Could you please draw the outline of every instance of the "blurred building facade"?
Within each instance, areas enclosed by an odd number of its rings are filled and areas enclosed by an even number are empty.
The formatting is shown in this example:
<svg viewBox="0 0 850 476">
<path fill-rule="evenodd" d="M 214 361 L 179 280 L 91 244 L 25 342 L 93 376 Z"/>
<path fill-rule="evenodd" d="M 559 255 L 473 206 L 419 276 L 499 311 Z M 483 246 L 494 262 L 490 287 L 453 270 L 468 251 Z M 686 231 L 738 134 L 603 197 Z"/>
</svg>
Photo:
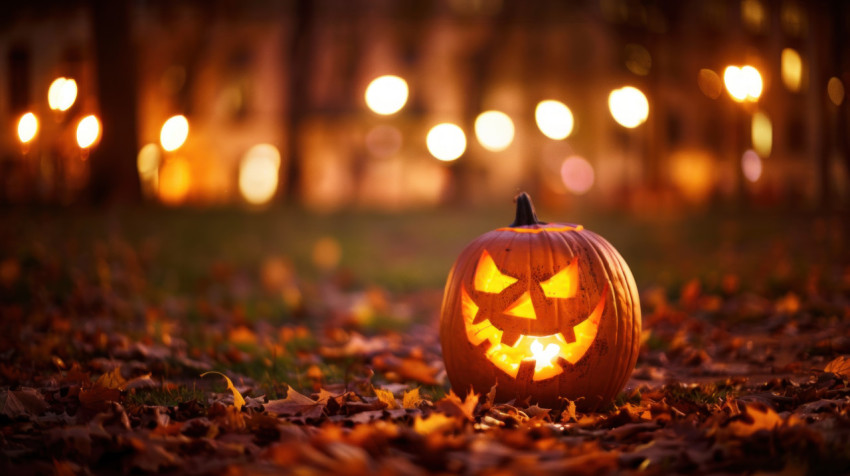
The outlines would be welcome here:
<svg viewBox="0 0 850 476">
<path fill-rule="evenodd" d="M 172 204 L 211 204 L 293 199 L 323 210 L 354 206 L 393 208 L 436 205 L 451 200 L 482 203 L 512 195 L 520 188 L 531 190 L 552 207 L 581 203 L 615 207 L 703 205 L 720 201 L 743 200 L 779 205 L 849 202 L 848 103 L 843 90 L 850 82 L 850 62 L 844 42 L 850 9 L 838 1 L 813 4 L 791 0 L 715 0 L 683 5 L 679 2 L 612 0 L 518 2 L 505 0 L 378 1 L 186 2 L 135 1 L 130 4 L 130 38 L 136 63 L 135 112 L 139 157 L 111 157 L 139 164 L 141 189 L 149 199 Z M 44 1 L 17 8 L 0 31 L 0 116 L 6 125 L 0 138 L 2 201 L 79 201 L 90 184 L 89 151 L 74 140 L 80 118 L 101 110 L 95 69 L 111 58 L 98 58 L 95 38 L 90 3 Z M 366 106 L 364 92 L 372 79 L 389 73 L 406 79 L 410 93 L 404 107 L 393 115 L 377 115 Z M 643 91 L 650 107 L 646 122 L 632 129 L 621 126 L 612 117 L 608 102 L 610 91 L 629 85 Z M 513 120 L 515 135 L 505 150 L 489 151 L 475 138 L 475 117 L 487 110 L 502 111 Z M 535 105 L 546 98 L 561 101 L 571 109 L 576 124 L 568 138 L 555 141 L 543 135 L 535 122 Z M 430 128 L 445 121 L 459 125 L 466 135 L 466 150 L 456 161 L 442 162 L 430 155 L 425 139 Z M 763 85 L 757 97 L 736 102 L 727 92 L 723 72 L 727 66 L 755 66 Z M 52 111 L 47 105 L 47 90 L 56 77 L 73 78 L 78 86 L 76 102 L 66 111 Z M 168 152 L 160 145 L 163 123 L 176 114 L 188 118 L 189 135 L 179 148 Z M 40 123 L 36 136 L 24 145 L 18 134 L 19 117 L 32 111 Z M 271 190 L 256 201 L 245 193 L 252 186 Z M 254 161 L 257 149 L 273 159 Z M 102 134 L 109 134 L 111 124 L 103 123 Z"/>
</svg>

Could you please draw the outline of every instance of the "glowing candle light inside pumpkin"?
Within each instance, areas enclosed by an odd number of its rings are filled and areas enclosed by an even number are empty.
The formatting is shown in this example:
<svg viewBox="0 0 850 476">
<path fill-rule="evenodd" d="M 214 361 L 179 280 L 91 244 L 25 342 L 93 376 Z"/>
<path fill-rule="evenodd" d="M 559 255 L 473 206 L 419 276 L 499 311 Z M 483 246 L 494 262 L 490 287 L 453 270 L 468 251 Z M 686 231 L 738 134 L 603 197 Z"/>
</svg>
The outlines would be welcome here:
<svg viewBox="0 0 850 476">
<path fill-rule="evenodd" d="M 554 343 L 551 343 L 544 347 L 536 338 L 530 346 L 532 357 L 535 361 L 535 371 L 538 371 L 544 368 L 553 366 L 553 360 L 557 357 L 560 352 L 560 346 Z"/>
</svg>

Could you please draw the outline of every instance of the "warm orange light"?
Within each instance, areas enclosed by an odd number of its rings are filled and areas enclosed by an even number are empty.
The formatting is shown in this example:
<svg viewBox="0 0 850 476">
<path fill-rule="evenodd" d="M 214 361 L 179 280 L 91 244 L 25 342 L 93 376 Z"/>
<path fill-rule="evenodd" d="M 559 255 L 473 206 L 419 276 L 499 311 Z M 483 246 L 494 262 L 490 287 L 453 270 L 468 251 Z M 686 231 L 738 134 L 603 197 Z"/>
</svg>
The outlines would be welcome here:
<svg viewBox="0 0 850 476">
<path fill-rule="evenodd" d="M 791 48 L 784 48 L 781 54 L 781 75 L 783 83 L 788 90 L 796 92 L 800 90 L 803 74 L 803 63 L 800 54 L 795 50 Z"/>
<path fill-rule="evenodd" d="M 537 104 L 535 111 L 535 119 L 539 129 L 546 136 L 555 140 L 561 140 L 567 138 L 572 132 L 574 125 L 574 118 L 570 109 L 564 104 L 555 100 L 544 100 Z"/>
<path fill-rule="evenodd" d="M 734 66 L 728 66 L 724 72 L 724 83 L 730 96 L 737 102 L 747 101 L 757 101 L 762 93 L 763 85 L 761 76 L 757 69 L 751 66 L 746 66 L 740 67 Z"/>
<path fill-rule="evenodd" d="M 277 148 L 269 144 L 258 144 L 247 151 L 240 164 L 238 181 L 240 192 L 247 202 L 256 205 L 267 203 L 277 191 L 280 162 L 280 154 Z"/>
<path fill-rule="evenodd" d="M 608 102 L 610 111 L 614 119 L 621 125 L 627 128 L 634 128 L 642 124 L 647 120 L 649 112 L 649 105 L 646 97 L 639 89 L 629 86 L 614 90 L 610 93 Z"/>
<path fill-rule="evenodd" d="M 514 138 L 515 130 L 513 122 L 508 115 L 502 112 L 493 110 L 483 112 L 476 118 L 474 126 L 476 136 L 479 142 L 485 149 L 496 152 L 504 150 L 510 145 Z"/>
<path fill-rule="evenodd" d="M 159 186 L 159 196 L 161 201 L 168 205 L 178 205 L 182 203 L 188 195 L 191 184 L 191 170 L 188 161 L 181 157 L 172 157 L 162 165 L 160 169 Z"/>
<path fill-rule="evenodd" d="M 76 99 L 78 91 L 77 85 L 74 79 L 59 77 L 52 82 L 48 90 L 48 104 L 51 110 L 64 111 L 68 110 L 74 103 Z"/>
<path fill-rule="evenodd" d="M 396 113 L 405 105 L 409 93 L 408 86 L 405 80 L 397 76 L 387 75 L 378 77 L 371 82 L 367 88 L 365 94 L 365 99 L 368 107 L 374 112 L 381 115 L 390 115 Z"/>
<path fill-rule="evenodd" d="M 765 158 L 770 156 L 772 148 L 772 124 L 768 116 L 763 112 L 759 111 L 754 114 L 752 118 L 751 129 L 751 135 L 753 147 L 759 156 Z"/>
<path fill-rule="evenodd" d="M 506 275 L 501 272 L 488 252 L 484 249 L 477 265 L 474 281 L 474 288 L 478 291 L 490 293 L 499 293 L 517 281 L 517 279 Z"/>
<path fill-rule="evenodd" d="M 162 126 L 160 136 L 160 142 L 164 150 L 171 152 L 180 148 L 185 142 L 188 136 L 189 130 L 189 124 L 187 118 L 182 115 L 175 115 L 168 119 Z"/>
<path fill-rule="evenodd" d="M 484 354 L 492 364 L 513 378 L 517 377 L 520 365 L 524 362 L 534 362 L 533 382 L 555 377 L 563 372 L 559 358 L 573 365 L 584 356 L 595 340 L 604 309 L 608 291 L 606 286 L 599 301 L 590 316 L 574 327 L 575 342 L 567 343 L 563 333 L 540 336 L 521 335 L 513 345 L 508 345 L 501 342 L 503 331 L 495 327 L 488 318 L 474 324 L 479 309 L 463 287 L 461 289 L 462 311 L 468 341 L 474 345 L 480 345 L 486 341 L 490 342 Z"/>
<path fill-rule="evenodd" d="M 831 77 L 828 82 L 827 89 L 828 95 L 831 101 L 837 106 L 841 105 L 844 99 L 845 93 L 845 89 L 843 84 L 841 80 L 837 77 Z"/>
<path fill-rule="evenodd" d="M 19 139 L 22 144 L 26 144 L 34 139 L 38 131 L 39 125 L 38 120 L 32 112 L 28 112 L 21 116 L 18 122 L 17 131 Z"/>
<path fill-rule="evenodd" d="M 80 120 L 76 132 L 76 136 L 77 142 L 80 148 L 85 149 L 92 147 L 99 138 L 100 132 L 100 124 L 97 118 L 93 115 L 89 115 Z"/>
<path fill-rule="evenodd" d="M 537 317 L 530 294 L 527 290 L 513 303 L 504 311 L 506 314 L 525 319 L 537 319 Z"/>
<path fill-rule="evenodd" d="M 578 264 L 577 260 L 573 260 L 569 265 L 563 268 L 550 278 L 540 283 L 545 295 L 550 298 L 571 298 L 576 295 L 578 287 Z"/>
<path fill-rule="evenodd" d="M 428 132 L 426 139 L 426 144 L 429 151 L 436 159 L 443 161 L 452 161 L 458 159 L 464 152 L 466 148 L 466 138 L 464 132 L 459 126 L 449 123 L 443 123 L 435 126 Z"/>
<path fill-rule="evenodd" d="M 723 83 L 717 73 L 709 69 L 700 69 L 698 76 L 698 85 L 701 91 L 707 96 L 712 99 L 717 99 L 721 94 L 723 87 Z"/>
</svg>

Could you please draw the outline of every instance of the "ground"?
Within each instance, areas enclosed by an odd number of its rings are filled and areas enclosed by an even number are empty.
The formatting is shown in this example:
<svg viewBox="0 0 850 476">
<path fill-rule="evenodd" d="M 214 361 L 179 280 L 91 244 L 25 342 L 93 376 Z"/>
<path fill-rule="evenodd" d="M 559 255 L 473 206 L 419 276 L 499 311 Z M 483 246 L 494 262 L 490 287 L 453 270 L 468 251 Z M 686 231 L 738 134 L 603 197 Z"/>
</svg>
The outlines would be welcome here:
<svg viewBox="0 0 850 476">
<path fill-rule="evenodd" d="M 498 402 L 489 393 L 458 398 L 446 380 L 438 338 L 440 300 L 447 272 L 466 241 L 511 221 L 513 213 L 463 209 L 384 214 L 355 212 L 321 215 L 278 207 L 267 211 L 138 209 L 78 210 L 22 208 L 0 210 L 0 462 L 9 473 L 104 474 L 152 472 L 180 474 L 263 474 L 270 473 L 415 474 L 442 472 L 473 474 L 780 472 L 786 474 L 850 473 L 850 362 L 842 358 L 850 352 L 850 225 L 844 216 L 798 212 L 724 211 L 655 214 L 649 217 L 573 212 L 540 218 L 581 223 L 609 239 L 630 263 L 640 290 L 643 319 L 642 351 L 630 382 L 614 402 L 597 412 L 584 414 L 566 399 L 556 408 L 543 408 L 520 401 Z"/>
</svg>

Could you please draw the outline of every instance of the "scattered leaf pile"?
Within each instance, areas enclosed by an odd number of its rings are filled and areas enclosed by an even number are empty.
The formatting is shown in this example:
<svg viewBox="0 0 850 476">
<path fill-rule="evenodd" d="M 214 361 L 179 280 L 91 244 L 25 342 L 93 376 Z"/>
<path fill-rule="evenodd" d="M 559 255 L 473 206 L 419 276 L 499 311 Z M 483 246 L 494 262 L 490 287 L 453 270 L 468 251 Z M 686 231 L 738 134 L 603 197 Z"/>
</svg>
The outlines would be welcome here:
<svg viewBox="0 0 850 476">
<path fill-rule="evenodd" d="M 227 257 L 203 258 L 203 272 L 183 277 L 167 266 L 169 250 L 155 240 L 132 241 L 119 234 L 104 242 L 67 239 L 56 248 L 4 238 L 0 252 L 0 461 L 8 474 L 280 474 L 549 474 L 782 472 L 792 474 L 847 474 L 850 468 L 850 267 L 840 259 L 828 266 L 789 271 L 776 281 L 776 269 L 766 269 L 760 281 L 744 285 L 738 275 L 686 277 L 678 286 L 643 286 L 644 333 L 640 360 L 628 386 L 612 405 L 595 414 L 577 411 L 575 402 L 564 400 L 555 408 L 544 408 L 527 401 L 494 402 L 495 391 L 480 395 L 448 387 L 436 333 L 441 290 L 423 287 L 391 292 L 324 258 L 316 261 L 317 273 L 304 272 L 286 254 L 264 252 L 248 264 Z"/>
</svg>

